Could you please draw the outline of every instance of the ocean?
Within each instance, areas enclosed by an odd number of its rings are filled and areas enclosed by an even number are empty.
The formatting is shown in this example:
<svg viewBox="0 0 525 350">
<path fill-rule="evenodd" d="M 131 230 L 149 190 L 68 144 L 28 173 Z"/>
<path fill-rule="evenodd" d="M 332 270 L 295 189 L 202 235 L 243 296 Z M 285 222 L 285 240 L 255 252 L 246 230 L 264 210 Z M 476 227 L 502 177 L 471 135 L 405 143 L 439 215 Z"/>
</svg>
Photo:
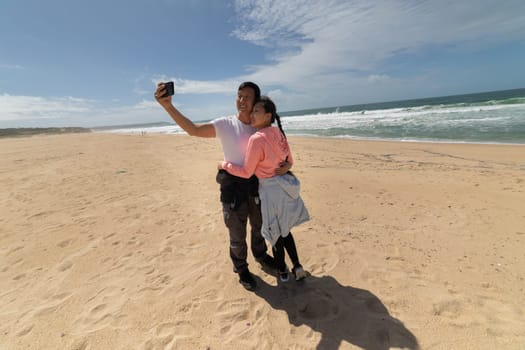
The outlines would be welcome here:
<svg viewBox="0 0 525 350">
<path fill-rule="evenodd" d="M 509 90 L 459 95 L 377 103 L 331 107 L 281 113 L 283 128 L 288 135 L 319 137 L 405 141 L 468 143 L 484 143 L 525 144 L 525 89 Z M 182 129 L 175 125 L 151 125 L 138 127 L 129 127 L 111 130 L 111 132 L 128 133 L 161 133 L 174 134 L 183 133 Z"/>
</svg>

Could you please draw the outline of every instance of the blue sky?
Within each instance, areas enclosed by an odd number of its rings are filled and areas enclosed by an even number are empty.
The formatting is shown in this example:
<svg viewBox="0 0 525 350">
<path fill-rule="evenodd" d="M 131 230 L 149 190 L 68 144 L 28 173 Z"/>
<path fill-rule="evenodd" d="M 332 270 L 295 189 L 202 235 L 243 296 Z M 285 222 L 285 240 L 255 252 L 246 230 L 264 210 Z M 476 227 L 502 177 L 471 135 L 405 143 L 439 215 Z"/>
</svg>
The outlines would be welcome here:
<svg viewBox="0 0 525 350">
<path fill-rule="evenodd" d="M 175 80 L 174 104 L 185 114 L 196 121 L 234 114 L 236 88 L 242 81 L 251 80 L 259 84 L 263 93 L 271 96 L 281 111 L 499 90 L 525 87 L 525 3 L 521 0 L 441 0 L 427 1 L 267 0 L 126 0 L 45 0 L 1 0 L 0 5 L 0 127 L 92 126 L 171 121 L 152 96 L 157 81 Z"/>
</svg>

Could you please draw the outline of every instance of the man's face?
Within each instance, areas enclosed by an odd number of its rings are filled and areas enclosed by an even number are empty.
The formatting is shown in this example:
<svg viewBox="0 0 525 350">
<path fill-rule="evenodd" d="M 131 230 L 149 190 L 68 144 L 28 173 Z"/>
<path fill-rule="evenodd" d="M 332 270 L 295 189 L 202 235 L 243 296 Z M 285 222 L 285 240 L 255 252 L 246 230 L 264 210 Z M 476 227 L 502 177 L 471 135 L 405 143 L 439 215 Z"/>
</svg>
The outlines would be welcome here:
<svg viewBox="0 0 525 350">
<path fill-rule="evenodd" d="M 255 93 L 253 89 L 249 87 L 246 87 L 239 90 L 238 91 L 236 102 L 237 109 L 239 113 L 245 115 L 249 116 L 252 110 L 255 96 Z"/>
</svg>

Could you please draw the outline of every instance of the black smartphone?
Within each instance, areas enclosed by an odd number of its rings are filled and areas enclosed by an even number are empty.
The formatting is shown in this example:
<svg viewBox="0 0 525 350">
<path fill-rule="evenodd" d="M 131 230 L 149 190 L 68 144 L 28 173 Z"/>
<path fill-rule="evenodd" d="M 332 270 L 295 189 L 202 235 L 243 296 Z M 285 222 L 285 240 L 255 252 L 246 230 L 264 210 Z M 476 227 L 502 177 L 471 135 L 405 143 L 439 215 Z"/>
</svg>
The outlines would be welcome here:
<svg viewBox="0 0 525 350">
<path fill-rule="evenodd" d="M 173 81 L 171 81 L 164 83 L 165 85 L 165 92 L 163 96 L 161 97 L 165 97 L 174 95 L 174 85 Z"/>
</svg>

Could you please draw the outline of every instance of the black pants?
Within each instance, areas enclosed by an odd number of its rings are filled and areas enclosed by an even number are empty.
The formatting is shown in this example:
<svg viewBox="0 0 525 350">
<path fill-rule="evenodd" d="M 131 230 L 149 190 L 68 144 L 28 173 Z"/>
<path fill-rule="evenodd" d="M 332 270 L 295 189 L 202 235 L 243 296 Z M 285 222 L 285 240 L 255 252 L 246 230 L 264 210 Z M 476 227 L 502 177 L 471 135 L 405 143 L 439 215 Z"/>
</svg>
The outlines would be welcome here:
<svg viewBox="0 0 525 350">
<path fill-rule="evenodd" d="M 248 196 L 247 200 L 243 201 L 235 211 L 229 203 L 222 203 L 223 207 L 224 222 L 229 231 L 230 241 L 230 246 L 229 250 L 231 259 L 234 266 L 234 270 L 240 273 L 244 271 L 248 268 L 247 257 L 247 245 L 246 241 L 247 235 L 247 223 L 249 219 L 251 230 L 251 250 L 254 257 L 257 260 L 265 257 L 267 251 L 267 247 L 264 239 L 261 234 L 262 218 L 259 197 Z"/>
<path fill-rule="evenodd" d="M 300 266 L 300 264 L 295 243 L 292 233 L 291 232 L 285 237 L 279 237 L 279 238 L 273 247 L 273 252 L 276 263 L 278 270 L 282 272 L 286 270 L 285 255 L 285 248 L 294 267 Z"/>
</svg>

